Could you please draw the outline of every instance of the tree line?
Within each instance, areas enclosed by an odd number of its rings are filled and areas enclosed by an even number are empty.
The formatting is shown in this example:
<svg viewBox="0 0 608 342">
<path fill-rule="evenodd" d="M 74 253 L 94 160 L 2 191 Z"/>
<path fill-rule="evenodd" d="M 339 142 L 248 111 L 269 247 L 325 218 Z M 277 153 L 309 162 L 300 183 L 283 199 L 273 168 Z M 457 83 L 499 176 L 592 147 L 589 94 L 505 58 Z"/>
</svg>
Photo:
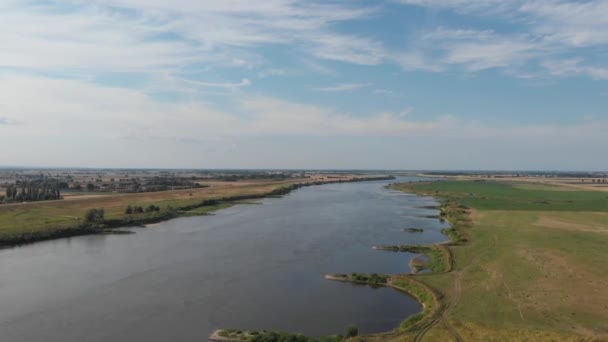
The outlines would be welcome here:
<svg viewBox="0 0 608 342">
<path fill-rule="evenodd" d="M 3 201 L 6 202 L 20 202 L 31 201 L 54 200 L 62 199 L 59 183 L 55 181 L 39 180 L 33 181 L 21 181 L 14 185 L 11 185 L 6 188 L 5 195 Z"/>
<path fill-rule="evenodd" d="M 148 207 L 144 208 L 140 206 L 133 206 L 129 205 L 125 210 L 125 214 L 136 214 L 140 213 L 149 212 L 160 211 L 160 207 L 156 205 L 152 204 L 151 203 Z"/>
</svg>

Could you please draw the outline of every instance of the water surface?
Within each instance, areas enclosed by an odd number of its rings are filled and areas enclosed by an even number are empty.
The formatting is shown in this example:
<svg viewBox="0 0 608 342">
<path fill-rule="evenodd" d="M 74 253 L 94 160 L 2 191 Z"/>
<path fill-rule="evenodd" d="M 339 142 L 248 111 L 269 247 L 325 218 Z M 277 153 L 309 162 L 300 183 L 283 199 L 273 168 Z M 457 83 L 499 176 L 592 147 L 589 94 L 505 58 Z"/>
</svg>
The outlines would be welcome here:
<svg viewBox="0 0 608 342">
<path fill-rule="evenodd" d="M 412 297 L 388 288 L 376 288 L 328 281 L 322 278 L 327 273 L 372 272 L 385 273 L 407 273 L 410 254 L 375 251 L 370 248 L 376 244 L 432 243 L 445 240 L 440 230 L 443 226 L 439 221 L 425 216 L 438 214 L 436 210 L 419 208 L 435 204 L 432 199 L 384 189 L 385 181 L 316 186 L 300 189 L 282 198 L 263 199 L 260 205 L 238 205 L 218 212 L 213 216 L 181 218 L 143 228 L 133 228 L 137 233 L 132 235 L 86 236 L 49 241 L 0 251 L 0 339 L 7 342 L 18 341 L 203 341 L 215 328 L 266 329 L 299 332 L 316 336 L 343 332 L 348 325 L 357 325 L 364 334 L 394 329 L 406 316 L 420 311 L 420 306 Z M 401 230 L 410 227 L 425 228 L 424 233 L 406 233 Z"/>
</svg>

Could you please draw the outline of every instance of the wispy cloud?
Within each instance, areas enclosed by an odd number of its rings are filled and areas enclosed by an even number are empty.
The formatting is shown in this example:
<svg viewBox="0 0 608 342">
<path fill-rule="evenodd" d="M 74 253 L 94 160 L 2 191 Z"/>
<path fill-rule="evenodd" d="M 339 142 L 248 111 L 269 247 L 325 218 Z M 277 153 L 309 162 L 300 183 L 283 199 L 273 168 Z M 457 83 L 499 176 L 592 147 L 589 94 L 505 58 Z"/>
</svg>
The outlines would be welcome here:
<svg viewBox="0 0 608 342">
<path fill-rule="evenodd" d="M 608 80 L 608 68 L 593 66 L 584 64 L 582 57 L 573 59 L 549 60 L 542 62 L 542 66 L 548 70 L 553 75 L 559 76 L 578 75 L 582 75 L 589 76 L 594 79 L 601 80 Z"/>
<path fill-rule="evenodd" d="M 335 92 L 348 91 L 362 88 L 367 87 L 371 85 L 370 83 L 341 83 L 343 84 L 339 84 L 332 86 L 326 87 L 322 87 L 312 88 L 317 91 L 328 92 Z"/>
<path fill-rule="evenodd" d="M 590 164 L 583 155 L 597 155 L 608 142 L 608 121 L 598 119 L 566 124 L 547 123 L 543 124 L 490 123 L 466 120 L 451 115 L 425 121 L 415 120 L 409 115 L 414 108 L 407 108 L 400 112 L 371 113 L 366 116 L 355 116 L 332 108 L 292 102 L 268 97 L 250 97 L 237 101 L 239 108 L 250 115 L 243 117 L 201 102 L 176 103 L 159 101 L 139 91 L 101 86 L 74 80 L 49 80 L 20 76 L 1 76 L 0 81 L 0 100 L 3 110 L 20 119 L 23 124 L 14 126 L 0 125 L 0 146 L 13 146 L 3 151 L 3 158 L 14 163 L 50 163 L 49 165 L 98 163 L 98 155 L 112 156 L 105 166 L 162 165 L 176 167 L 226 166 L 268 167 L 255 153 L 256 160 L 247 157 L 254 152 L 248 147 L 258 137 L 283 141 L 305 141 L 305 145 L 289 144 L 288 150 L 280 147 L 286 144 L 262 145 L 271 149 L 272 160 L 281 159 L 281 164 L 271 164 L 270 167 L 335 167 L 339 156 L 352 153 L 363 159 L 376 161 L 373 167 L 390 166 L 384 160 L 400 160 L 393 167 L 437 166 L 457 168 L 466 166 L 523 168 L 536 167 L 602 167 L 602 159 L 594 158 L 596 164 Z M 351 142 L 338 148 L 330 143 L 315 152 L 308 146 L 319 138 L 331 137 Z M 365 150 L 375 136 L 393 140 L 382 148 L 387 153 L 379 155 L 377 149 Z M 511 158 L 500 165 L 480 162 L 498 152 Z M 306 154 L 327 155 L 328 161 L 324 164 L 317 158 L 307 159 L 307 165 L 298 164 Z M 66 140 L 71 152 L 65 155 L 58 152 L 60 138 Z M 431 146 L 441 146 L 432 153 L 427 149 L 420 149 L 420 140 Z M 42 139 L 49 142 L 33 148 L 27 142 Z M 470 152 L 473 148 L 481 158 L 471 161 Z M 125 148 L 124 137 L 131 137 L 129 148 Z M 544 162 L 539 165 L 538 156 L 542 152 Z M 245 150 L 241 152 L 231 147 L 239 145 Z M 134 155 L 131 149 L 140 147 L 140 152 Z M 74 147 L 74 141 L 86 142 L 78 146 Z M 386 158 L 397 154 L 403 158 Z M 569 164 L 563 164 L 565 154 Z M 458 160 L 465 160 L 466 164 L 458 164 Z M 590 153 L 580 154 L 581 148 Z M 202 158 L 191 158 L 198 153 Z"/>
<path fill-rule="evenodd" d="M 218 0 L 204 1 L 177 0 L 167 4 L 141 0 L 114 0 L 106 2 L 56 0 L 38 6 L 17 2 L 5 4 L 0 16 L 3 27 L 0 37 L 4 47 L 0 51 L 0 65 L 7 67 L 32 68 L 94 69 L 140 71 L 179 69 L 190 65 L 249 66 L 261 59 L 253 49 L 267 44 L 295 45 L 301 52 L 317 58 L 360 64 L 376 64 L 380 62 L 380 44 L 361 37 L 356 37 L 335 32 L 330 28 L 333 23 L 364 18 L 378 10 L 373 8 L 334 3 L 316 2 L 296 3 L 289 0 L 276 0 L 253 4 L 249 1 L 240 0 L 222 1 Z"/>
<path fill-rule="evenodd" d="M 294 103 L 270 97 L 248 97 L 236 101 L 236 105 L 248 116 L 240 116 L 199 101 L 176 103 L 158 101 L 140 91 L 101 86 L 74 80 L 44 80 L 31 77 L 14 76 L 0 78 L 0 100 L 8 111 L 15 113 L 23 122 L 23 127 L 3 132 L 2 137 L 18 137 L 24 139 L 30 136 L 50 136 L 60 130 L 64 132 L 79 132 L 81 127 L 88 127 L 87 135 L 107 138 L 128 136 L 166 138 L 178 136 L 184 139 L 198 139 L 202 136 L 209 140 L 224 137 L 294 135 L 361 136 L 400 135 L 433 128 L 431 123 L 405 121 L 400 113 L 372 113 L 364 117 L 353 116 L 333 109 L 308 104 Z M 36 94 L 37 101 L 31 101 L 32 94 Z"/>
<path fill-rule="evenodd" d="M 186 79 L 180 79 L 183 81 L 188 83 L 197 85 L 205 87 L 221 88 L 225 88 L 232 89 L 244 87 L 251 85 L 252 83 L 250 80 L 245 78 L 240 81 L 241 82 L 235 83 L 219 83 L 203 82 L 194 80 Z"/>
<path fill-rule="evenodd" d="M 519 69 L 550 66 L 549 74 L 556 75 L 555 63 L 545 60 L 558 60 L 568 55 L 577 57 L 595 55 L 590 49 L 583 52 L 579 48 L 590 48 L 608 45 L 608 15 L 608 3 L 602 0 L 578 1 L 553 0 L 537 1 L 511 0 L 507 1 L 491 0 L 451 0 L 441 1 L 419 0 L 395 0 L 402 4 L 426 7 L 436 10 L 446 10 L 489 18 L 516 25 L 517 29 L 498 32 L 491 29 L 481 30 L 457 27 L 439 27 L 434 31 L 423 33 L 418 45 L 419 49 L 418 54 L 425 54 L 424 64 L 416 56 L 402 59 L 405 68 L 422 69 L 430 64 L 440 70 L 452 65 L 462 66 L 468 71 L 478 71 L 493 68 L 502 68 L 514 75 L 523 74 Z M 558 73 L 571 75 L 578 74 L 604 80 L 606 65 L 571 68 L 568 73 Z"/>
<path fill-rule="evenodd" d="M 392 91 L 388 89 L 376 89 L 375 88 L 374 93 L 378 94 L 387 95 L 394 95 L 396 94 Z"/>
</svg>

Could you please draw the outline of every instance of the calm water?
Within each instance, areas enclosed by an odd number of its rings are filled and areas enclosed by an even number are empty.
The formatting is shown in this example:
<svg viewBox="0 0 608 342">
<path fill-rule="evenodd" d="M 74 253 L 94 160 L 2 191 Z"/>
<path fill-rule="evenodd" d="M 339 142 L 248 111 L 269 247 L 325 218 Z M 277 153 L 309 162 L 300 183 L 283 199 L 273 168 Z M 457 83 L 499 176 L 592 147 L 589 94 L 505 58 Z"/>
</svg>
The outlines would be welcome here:
<svg viewBox="0 0 608 342">
<path fill-rule="evenodd" d="M 388 288 L 373 288 L 323 280 L 323 274 L 361 272 L 407 273 L 409 254 L 372 251 L 373 244 L 431 243 L 445 240 L 438 220 L 423 217 L 438 212 L 418 207 L 435 204 L 431 199 L 384 189 L 385 181 L 325 185 L 300 189 L 282 198 L 264 199 L 261 205 L 239 205 L 219 212 L 214 216 L 182 218 L 144 228 L 135 228 L 136 235 L 88 236 L 44 242 L 17 248 L 0 250 L 0 340 L 4 342 L 17 341 L 204 341 L 215 328 L 270 329 L 322 335 L 342 332 L 348 325 L 357 325 L 363 333 L 386 331 L 395 327 L 407 316 L 421 309 L 413 298 Z M 423 227 L 424 233 L 405 233 L 400 230 L 407 227 Z"/>
</svg>

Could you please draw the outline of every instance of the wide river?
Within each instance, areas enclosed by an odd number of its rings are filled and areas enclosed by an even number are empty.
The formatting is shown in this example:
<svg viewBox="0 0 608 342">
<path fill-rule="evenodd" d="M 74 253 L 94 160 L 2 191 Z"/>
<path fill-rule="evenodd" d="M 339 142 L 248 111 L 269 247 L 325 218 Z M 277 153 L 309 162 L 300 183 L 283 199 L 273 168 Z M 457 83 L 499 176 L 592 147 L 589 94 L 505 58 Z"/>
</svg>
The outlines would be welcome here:
<svg viewBox="0 0 608 342">
<path fill-rule="evenodd" d="M 406 316 L 420 311 L 420 306 L 412 297 L 389 288 L 374 288 L 324 280 L 324 274 L 358 272 L 407 273 L 410 254 L 375 251 L 371 247 L 376 244 L 410 244 L 433 243 L 447 239 L 439 232 L 443 225 L 436 219 L 425 217 L 438 214 L 436 210 L 420 208 L 435 204 L 432 199 L 384 189 L 388 181 L 334 184 L 302 188 L 282 198 L 263 199 L 259 205 L 237 205 L 210 216 L 180 218 L 143 228 L 133 228 L 136 234 L 126 235 L 86 236 L 48 241 L 0 251 L 0 340 L 4 342 L 139 341 L 206 341 L 209 334 L 216 328 L 267 329 L 296 332 L 317 336 L 342 332 L 350 325 L 357 325 L 363 334 L 395 329 Z M 423 233 L 405 233 L 402 228 L 420 227 L 425 229 Z M 399 181 L 416 180 L 401 177 Z"/>
</svg>

